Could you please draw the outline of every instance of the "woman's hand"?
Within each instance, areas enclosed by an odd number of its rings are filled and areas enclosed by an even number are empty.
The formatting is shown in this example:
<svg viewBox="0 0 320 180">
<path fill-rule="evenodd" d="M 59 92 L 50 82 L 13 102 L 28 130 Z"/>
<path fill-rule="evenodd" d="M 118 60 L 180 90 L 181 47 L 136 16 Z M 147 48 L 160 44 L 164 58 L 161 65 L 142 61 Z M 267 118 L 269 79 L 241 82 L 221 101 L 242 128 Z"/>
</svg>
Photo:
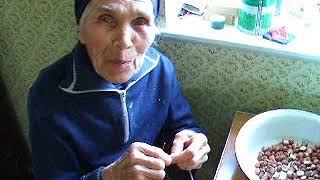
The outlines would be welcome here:
<svg viewBox="0 0 320 180">
<path fill-rule="evenodd" d="M 172 161 L 171 164 L 175 164 L 180 168 L 184 170 L 186 170 L 199 169 L 208 159 L 208 154 L 210 151 L 210 146 L 209 146 L 207 137 L 203 134 L 201 133 L 197 133 L 191 130 L 183 130 L 176 134 L 173 143 L 172 147 L 171 152 Z"/>
<path fill-rule="evenodd" d="M 165 176 L 165 172 L 164 170 L 166 166 L 170 165 L 172 160 L 170 155 L 166 154 L 162 149 L 143 143 L 137 142 L 132 144 L 126 154 L 117 161 L 107 167 L 102 174 L 103 180 L 128 180 L 132 179 L 137 180 L 162 180 Z"/>
</svg>

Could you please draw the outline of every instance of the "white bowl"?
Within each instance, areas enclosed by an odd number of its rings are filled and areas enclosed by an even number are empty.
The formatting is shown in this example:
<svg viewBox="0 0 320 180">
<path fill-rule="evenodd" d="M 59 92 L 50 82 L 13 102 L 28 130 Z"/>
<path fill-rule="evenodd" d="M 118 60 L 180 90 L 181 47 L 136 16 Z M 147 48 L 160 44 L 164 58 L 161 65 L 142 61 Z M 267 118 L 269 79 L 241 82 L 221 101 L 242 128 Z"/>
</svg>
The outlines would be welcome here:
<svg viewBox="0 0 320 180">
<path fill-rule="evenodd" d="M 320 117 L 319 115 L 304 111 L 291 109 L 281 109 L 269 111 L 259 114 L 248 120 L 240 130 L 236 138 L 235 146 L 235 150 L 237 159 L 240 166 L 243 171 L 248 177 L 251 180 L 259 179 L 255 172 L 255 164 L 258 162 L 257 159 L 258 154 L 262 147 L 270 146 L 281 141 L 282 139 L 287 138 L 292 139 L 298 142 L 306 140 L 312 144 L 320 144 Z"/>
</svg>

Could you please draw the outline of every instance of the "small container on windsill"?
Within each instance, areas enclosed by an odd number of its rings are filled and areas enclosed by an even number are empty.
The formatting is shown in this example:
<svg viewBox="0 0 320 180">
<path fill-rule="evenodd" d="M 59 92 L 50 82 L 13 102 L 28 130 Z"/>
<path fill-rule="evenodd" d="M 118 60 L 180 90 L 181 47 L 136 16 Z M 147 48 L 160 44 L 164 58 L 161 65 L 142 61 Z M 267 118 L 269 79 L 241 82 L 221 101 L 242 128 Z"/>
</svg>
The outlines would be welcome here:
<svg viewBox="0 0 320 180">
<path fill-rule="evenodd" d="M 218 29 L 223 29 L 225 24 L 226 18 L 225 16 L 216 14 L 217 15 L 214 15 L 210 17 L 211 25 L 212 28 L 215 29 L 220 30 Z"/>
</svg>

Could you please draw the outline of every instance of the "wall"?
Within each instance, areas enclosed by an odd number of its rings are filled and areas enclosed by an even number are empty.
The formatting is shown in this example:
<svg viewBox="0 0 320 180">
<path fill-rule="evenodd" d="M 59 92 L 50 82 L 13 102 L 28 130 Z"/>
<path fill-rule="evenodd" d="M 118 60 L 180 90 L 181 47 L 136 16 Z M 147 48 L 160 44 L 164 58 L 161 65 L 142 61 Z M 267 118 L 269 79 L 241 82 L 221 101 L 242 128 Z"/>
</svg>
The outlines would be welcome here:
<svg viewBox="0 0 320 180">
<path fill-rule="evenodd" d="M 159 48 L 162 52 L 172 58 L 176 64 L 177 72 L 182 84 L 183 92 L 192 105 L 194 113 L 201 123 L 207 129 L 213 151 L 207 164 L 201 171 L 201 179 L 208 179 L 212 174 L 218 162 L 229 127 L 235 112 L 240 111 L 255 113 L 277 108 L 296 108 L 316 112 L 320 112 L 320 63 L 310 62 L 242 49 L 238 49 L 213 45 L 195 43 L 184 41 L 177 41 L 173 39 L 161 39 Z M 72 6 L 72 1 L 50 0 L 3 0 L 0 6 L 0 65 L 1 75 L 12 106 L 25 136 L 28 132 L 28 121 L 26 111 L 26 101 L 28 88 L 36 77 L 40 69 L 55 61 L 71 50 L 76 41 L 76 31 Z"/>
<path fill-rule="evenodd" d="M 44 67 L 61 57 L 65 54 L 70 51 L 76 41 L 76 33 L 75 22 L 72 9 L 73 1 L 47 0 L 3 0 L 0 4 L 0 67 L 1 76 L 8 92 L 12 103 L 16 112 L 20 123 L 25 134 L 27 134 L 26 99 L 28 89 L 40 70 Z"/>
</svg>

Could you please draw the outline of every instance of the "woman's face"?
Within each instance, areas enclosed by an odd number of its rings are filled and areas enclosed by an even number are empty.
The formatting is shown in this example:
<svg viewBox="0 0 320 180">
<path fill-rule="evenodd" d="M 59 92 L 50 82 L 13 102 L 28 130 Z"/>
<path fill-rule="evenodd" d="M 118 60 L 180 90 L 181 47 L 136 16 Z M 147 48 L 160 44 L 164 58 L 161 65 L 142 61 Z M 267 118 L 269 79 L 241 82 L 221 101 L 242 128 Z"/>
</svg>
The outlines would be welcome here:
<svg viewBox="0 0 320 180">
<path fill-rule="evenodd" d="M 154 40 L 156 27 L 154 23 L 153 6 L 151 0 L 91 0 L 84 12 L 80 20 L 79 28 L 80 32 L 80 40 L 86 47 L 93 66 L 96 72 L 105 79 L 111 82 L 118 83 L 122 83 L 128 81 L 133 74 L 141 67 L 146 52 Z"/>
</svg>

